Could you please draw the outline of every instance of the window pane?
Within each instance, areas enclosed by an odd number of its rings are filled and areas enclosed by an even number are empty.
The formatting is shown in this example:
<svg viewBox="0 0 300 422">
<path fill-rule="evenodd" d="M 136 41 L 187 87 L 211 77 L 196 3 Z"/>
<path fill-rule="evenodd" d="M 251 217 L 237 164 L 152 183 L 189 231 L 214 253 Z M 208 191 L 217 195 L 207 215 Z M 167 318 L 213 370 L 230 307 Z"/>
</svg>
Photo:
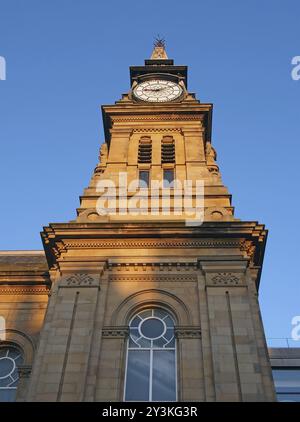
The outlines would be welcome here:
<svg viewBox="0 0 300 422">
<path fill-rule="evenodd" d="M 174 181 L 174 170 L 170 169 L 172 170 L 164 170 L 163 174 L 164 176 L 163 184 L 164 188 L 172 187 L 172 185 Z"/>
<path fill-rule="evenodd" d="M 139 315 L 140 319 L 144 319 L 149 317 L 152 316 L 152 310 L 148 310 L 141 312 Z"/>
<path fill-rule="evenodd" d="M 168 328 L 170 329 L 167 329 L 165 334 L 164 337 L 169 341 L 171 340 L 174 335 L 174 329 L 172 328 Z"/>
<path fill-rule="evenodd" d="M 170 341 L 163 346 L 166 348 L 175 348 L 175 337 L 173 336 L 174 337 L 170 340 L 172 341 Z"/>
<path fill-rule="evenodd" d="M 23 361 L 23 357 L 19 350 L 13 347 L 5 347 L 0 347 L 0 402 L 9 401 L 15 401 L 17 384 L 18 384 L 18 367 Z"/>
<path fill-rule="evenodd" d="M 300 402 L 300 393 L 298 394 L 294 394 L 288 393 L 286 394 L 281 393 L 277 394 L 277 400 L 281 402 Z"/>
<path fill-rule="evenodd" d="M 12 388 L 14 389 L 0 389 L 0 402 L 14 402 L 16 398 L 16 388 Z"/>
<path fill-rule="evenodd" d="M 155 316 L 162 319 L 167 318 L 165 317 L 169 314 L 165 313 L 167 312 L 161 309 L 154 309 L 153 314 Z"/>
<path fill-rule="evenodd" d="M 295 392 L 300 393 L 300 370 L 294 369 L 275 369 L 273 370 L 273 374 L 275 385 L 276 391 L 279 392 L 286 393 L 291 392 Z"/>
<path fill-rule="evenodd" d="M 0 358 L 0 379 L 4 380 L 7 377 L 14 372 L 15 368 L 15 365 L 14 360 L 13 360 L 8 357 L 2 357 L 4 358 Z"/>
<path fill-rule="evenodd" d="M 140 325 L 141 319 L 139 316 L 136 316 L 132 321 L 130 325 L 132 327 L 138 327 L 139 323 Z"/>
<path fill-rule="evenodd" d="M 139 187 L 146 188 L 149 186 L 149 171 L 145 170 L 141 170 L 140 172 L 139 170 Z"/>
<path fill-rule="evenodd" d="M 165 326 L 163 322 L 157 318 L 153 317 L 153 318 L 146 319 L 142 324 L 140 329 L 143 336 L 149 339 L 154 339 L 159 338 L 163 334 L 165 330 Z"/>
<path fill-rule="evenodd" d="M 167 327 L 174 327 L 174 323 L 172 319 L 171 320 L 170 316 L 168 316 L 164 318 L 164 322 L 166 323 Z"/>
<path fill-rule="evenodd" d="M 153 351 L 153 368 L 152 391 L 152 401 L 176 401 L 176 385 L 175 362 L 175 351 Z"/>
<path fill-rule="evenodd" d="M 2 347 L 1 349 L 0 347 L 0 358 L 6 356 L 7 352 L 7 348 L 6 347 Z"/>
<path fill-rule="evenodd" d="M 138 343 L 137 342 L 137 341 L 140 337 L 140 335 L 138 331 L 138 329 L 134 328 L 133 330 L 131 327 L 130 332 L 130 339 L 132 343 L 130 343 L 130 347 L 139 347 Z"/>
<path fill-rule="evenodd" d="M 153 348 L 163 348 L 165 346 L 166 342 L 166 340 L 165 339 L 161 337 L 161 338 L 154 340 L 153 341 Z"/>
<path fill-rule="evenodd" d="M 129 350 L 128 352 L 127 375 L 125 401 L 149 401 L 149 385 L 150 363 L 150 351 L 140 350 L 139 351 Z"/>
<path fill-rule="evenodd" d="M 141 338 L 137 341 L 138 345 L 142 348 L 150 348 L 151 346 L 151 340 L 146 339 L 142 337 L 143 338 Z"/>
<path fill-rule="evenodd" d="M 139 346 L 138 344 L 133 341 L 131 337 L 129 339 L 128 347 L 131 348 L 138 348 Z"/>
</svg>

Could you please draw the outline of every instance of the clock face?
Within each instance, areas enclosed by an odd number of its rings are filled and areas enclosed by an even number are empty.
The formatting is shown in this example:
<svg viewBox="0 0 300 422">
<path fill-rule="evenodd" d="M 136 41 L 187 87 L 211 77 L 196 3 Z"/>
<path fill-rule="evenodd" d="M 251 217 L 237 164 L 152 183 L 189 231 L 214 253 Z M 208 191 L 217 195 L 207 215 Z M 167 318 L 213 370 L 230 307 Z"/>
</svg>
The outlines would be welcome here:
<svg viewBox="0 0 300 422">
<path fill-rule="evenodd" d="M 139 99 L 149 102 L 164 102 L 171 101 L 177 98 L 181 95 L 183 91 L 181 87 L 177 84 L 173 82 L 165 80 L 154 79 L 152 80 L 146 81 L 139 84 L 135 87 L 133 91 L 135 96 Z"/>
</svg>

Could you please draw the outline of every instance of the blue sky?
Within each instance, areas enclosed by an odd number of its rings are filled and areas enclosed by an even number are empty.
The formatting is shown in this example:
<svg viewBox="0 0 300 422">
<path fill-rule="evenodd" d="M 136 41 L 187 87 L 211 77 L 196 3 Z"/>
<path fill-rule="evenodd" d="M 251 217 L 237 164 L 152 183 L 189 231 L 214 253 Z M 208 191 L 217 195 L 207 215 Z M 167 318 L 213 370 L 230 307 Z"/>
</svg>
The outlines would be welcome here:
<svg viewBox="0 0 300 422">
<path fill-rule="evenodd" d="M 146 2 L 141 1 L 59 0 L 0 0 L 0 56 L 5 57 L 7 65 L 7 81 L 0 81 L 0 192 L 1 196 L 0 249 L 41 249 L 39 231 L 50 222 L 65 222 L 74 218 L 79 196 L 87 185 L 97 161 L 99 146 L 103 139 L 100 105 L 112 103 L 129 89 L 129 66 L 141 64 L 150 56 L 154 36 L 159 33 L 167 40 L 168 55 L 178 64 L 187 64 L 189 68 L 189 88 L 202 102 L 214 102 L 213 139 L 224 181 L 232 194 L 237 217 L 246 220 L 256 220 L 267 225 L 269 234 L 260 291 L 260 300 L 267 337 L 290 337 L 292 316 L 300 314 L 299 224 L 300 202 L 299 198 L 300 82 L 291 79 L 292 57 L 300 55 L 300 2 L 291 0 L 211 1 L 191 0 L 182 3 L 167 0 Z"/>
</svg>

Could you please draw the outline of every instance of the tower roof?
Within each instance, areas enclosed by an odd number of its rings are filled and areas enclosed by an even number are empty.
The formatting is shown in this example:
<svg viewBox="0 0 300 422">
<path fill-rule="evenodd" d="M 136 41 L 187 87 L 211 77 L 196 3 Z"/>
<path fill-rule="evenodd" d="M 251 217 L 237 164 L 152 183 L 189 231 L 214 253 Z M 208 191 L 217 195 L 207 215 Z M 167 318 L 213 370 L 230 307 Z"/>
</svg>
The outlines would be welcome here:
<svg viewBox="0 0 300 422">
<path fill-rule="evenodd" d="M 168 60 L 168 57 L 165 48 L 165 40 L 161 38 L 157 37 L 154 42 L 154 46 L 150 60 Z"/>
<path fill-rule="evenodd" d="M 154 42 L 153 50 L 150 59 L 146 59 L 144 66 L 130 66 L 130 78 L 131 84 L 135 81 L 137 81 L 147 75 L 156 75 L 156 76 L 164 74 L 165 75 L 173 75 L 180 79 L 184 81 L 186 87 L 187 89 L 187 66 L 175 66 L 173 60 L 168 58 L 166 51 L 165 40 L 161 38 L 156 38 Z"/>
</svg>

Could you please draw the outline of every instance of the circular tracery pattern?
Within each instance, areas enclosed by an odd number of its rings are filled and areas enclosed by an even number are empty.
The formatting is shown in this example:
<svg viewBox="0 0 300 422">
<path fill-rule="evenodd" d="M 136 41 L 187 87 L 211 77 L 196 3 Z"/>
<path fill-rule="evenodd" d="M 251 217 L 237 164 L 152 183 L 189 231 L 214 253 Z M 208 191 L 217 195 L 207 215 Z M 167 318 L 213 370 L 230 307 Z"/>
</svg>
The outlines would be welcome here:
<svg viewBox="0 0 300 422">
<path fill-rule="evenodd" d="M 1 347 L 0 350 L 0 389 L 16 388 L 19 377 L 18 376 L 18 372 L 17 368 L 21 363 L 22 365 L 23 359 L 22 355 L 19 350 L 13 347 Z"/>
<path fill-rule="evenodd" d="M 174 322 L 168 313 L 161 309 L 152 309 L 143 311 L 136 315 L 130 322 L 130 331 L 129 348 L 175 348 L 174 326 Z"/>
<path fill-rule="evenodd" d="M 150 340 L 154 340 L 160 338 L 165 333 L 166 329 L 165 323 L 159 319 L 157 318 L 149 317 L 151 318 L 146 319 L 140 323 L 139 328 L 140 334 L 146 338 Z"/>
</svg>

